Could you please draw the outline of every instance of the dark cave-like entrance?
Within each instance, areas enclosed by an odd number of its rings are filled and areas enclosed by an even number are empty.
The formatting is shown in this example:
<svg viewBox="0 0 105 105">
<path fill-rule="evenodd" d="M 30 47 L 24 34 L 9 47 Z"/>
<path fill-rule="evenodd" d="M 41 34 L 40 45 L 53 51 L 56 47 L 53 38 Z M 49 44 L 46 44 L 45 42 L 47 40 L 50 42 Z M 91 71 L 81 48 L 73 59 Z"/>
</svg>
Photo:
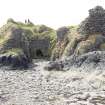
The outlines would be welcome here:
<svg viewBox="0 0 105 105">
<path fill-rule="evenodd" d="M 37 49 L 36 52 L 36 57 L 39 57 L 40 58 L 44 56 L 41 50 L 39 49 Z"/>
</svg>

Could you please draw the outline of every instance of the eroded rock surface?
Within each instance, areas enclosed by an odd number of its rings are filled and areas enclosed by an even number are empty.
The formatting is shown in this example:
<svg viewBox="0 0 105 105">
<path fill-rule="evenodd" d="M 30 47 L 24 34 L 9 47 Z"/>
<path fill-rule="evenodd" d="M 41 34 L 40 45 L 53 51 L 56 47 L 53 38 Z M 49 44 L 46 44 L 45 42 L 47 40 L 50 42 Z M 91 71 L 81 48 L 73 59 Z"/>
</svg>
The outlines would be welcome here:
<svg viewBox="0 0 105 105">
<path fill-rule="evenodd" d="M 33 59 L 38 58 L 49 59 L 51 55 L 52 50 L 55 44 L 56 36 L 55 31 L 52 29 L 44 25 L 37 25 L 37 26 L 31 23 L 30 22 L 26 24 L 18 22 L 16 22 L 12 19 L 9 19 L 7 22 L 7 24 L 0 28 L 0 52 L 1 60 L 3 57 L 3 59 L 5 58 L 6 60 L 2 62 L 2 59 L 0 63 L 4 65 L 10 65 L 8 66 L 14 65 L 14 61 L 16 63 L 15 66 L 19 67 L 23 65 L 23 68 L 25 64 L 28 68 L 28 63 L 32 62 Z M 8 57 L 9 55 L 9 59 L 14 60 L 10 63 L 8 63 Z"/>
</svg>

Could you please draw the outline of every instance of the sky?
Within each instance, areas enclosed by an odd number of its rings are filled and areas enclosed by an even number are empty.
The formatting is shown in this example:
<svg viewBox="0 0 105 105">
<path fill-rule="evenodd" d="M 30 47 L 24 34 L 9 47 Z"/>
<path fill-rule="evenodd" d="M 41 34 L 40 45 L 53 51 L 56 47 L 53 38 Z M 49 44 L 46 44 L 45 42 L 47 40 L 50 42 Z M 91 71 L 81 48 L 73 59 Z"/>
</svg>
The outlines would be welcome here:
<svg viewBox="0 0 105 105">
<path fill-rule="evenodd" d="M 0 26 L 1 26 L 6 23 L 6 22 L 8 18 L 12 18 L 16 21 L 20 21 L 23 22 L 26 20 L 24 19 L 29 19 L 35 24 L 44 24 L 55 29 L 56 29 L 63 26 L 77 25 L 78 24 L 88 16 L 88 10 L 92 8 L 97 5 L 99 5 L 103 6 L 104 9 L 105 7 L 105 0 L 0 0 Z"/>
</svg>

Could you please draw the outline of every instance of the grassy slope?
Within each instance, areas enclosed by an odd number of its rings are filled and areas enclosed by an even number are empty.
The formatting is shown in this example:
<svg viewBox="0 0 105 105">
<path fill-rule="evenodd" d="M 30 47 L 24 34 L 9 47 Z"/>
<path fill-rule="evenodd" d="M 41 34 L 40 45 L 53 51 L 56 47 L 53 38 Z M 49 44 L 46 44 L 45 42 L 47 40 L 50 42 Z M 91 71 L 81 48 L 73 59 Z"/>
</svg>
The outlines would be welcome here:
<svg viewBox="0 0 105 105">
<path fill-rule="evenodd" d="M 8 33 L 12 31 L 8 31 L 13 27 L 16 27 L 22 29 L 23 29 L 24 33 L 24 34 L 27 38 L 29 41 L 36 39 L 42 40 L 40 39 L 46 39 L 50 40 L 51 45 L 49 49 L 49 52 L 50 56 L 53 48 L 54 48 L 56 41 L 56 31 L 44 25 L 35 25 L 31 23 L 29 24 L 23 24 L 25 23 L 10 21 L 11 20 L 7 21 L 7 24 L 1 27 L 0 30 L 0 45 L 4 44 L 9 39 L 8 34 Z"/>
</svg>

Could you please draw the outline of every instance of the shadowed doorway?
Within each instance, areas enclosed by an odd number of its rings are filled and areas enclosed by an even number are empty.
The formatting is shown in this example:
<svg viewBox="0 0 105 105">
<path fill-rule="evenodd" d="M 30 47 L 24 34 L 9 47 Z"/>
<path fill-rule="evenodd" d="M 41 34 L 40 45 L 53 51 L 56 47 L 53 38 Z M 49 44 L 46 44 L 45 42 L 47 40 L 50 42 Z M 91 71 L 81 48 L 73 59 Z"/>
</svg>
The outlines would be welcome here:
<svg viewBox="0 0 105 105">
<path fill-rule="evenodd" d="M 44 56 L 41 50 L 39 49 L 37 49 L 36 52 L 36 57 L 43 57 Z"/>
</svg>

